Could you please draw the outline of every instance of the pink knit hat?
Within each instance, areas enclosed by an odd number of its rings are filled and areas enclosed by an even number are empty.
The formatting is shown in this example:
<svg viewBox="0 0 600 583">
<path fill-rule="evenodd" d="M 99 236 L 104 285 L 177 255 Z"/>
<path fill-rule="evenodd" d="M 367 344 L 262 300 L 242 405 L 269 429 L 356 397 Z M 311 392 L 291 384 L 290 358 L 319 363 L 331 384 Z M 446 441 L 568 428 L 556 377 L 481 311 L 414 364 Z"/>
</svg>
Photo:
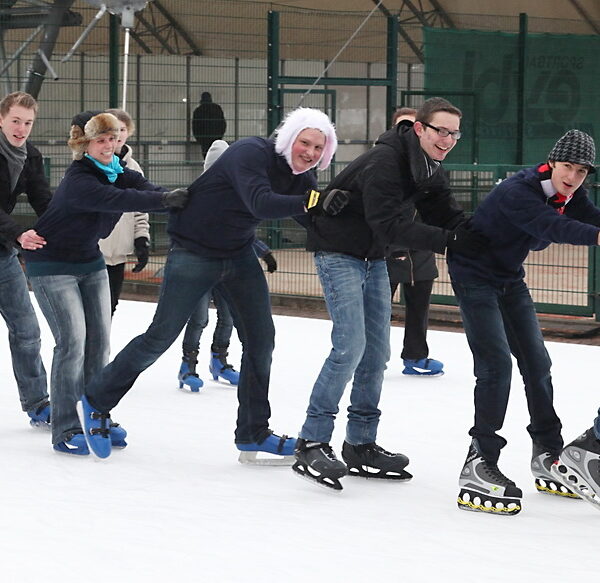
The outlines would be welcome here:
<svg viewBox="0 0 600 583">
<path fill-rule="evenodd" d="M 294 174 L 301 174 L 292 167 L 291 151 L 292 146 L 300 133 L 306 129 L 316 129 L 320 131 L 325 135 L 326 141 L 321 158 L 311 167 L 318 166 L 319 170 L 324 170 L 328 167 L 337 148 L 337 139 L 334 127 L 326 114 L 319 110 L 311 108 L 303 108 L 301 107 L 294 110 L 287 115 L 282 124 L 277 131 L 277 135 L 275 139 L 275 151 L 284 156 Z"/>
</svg>

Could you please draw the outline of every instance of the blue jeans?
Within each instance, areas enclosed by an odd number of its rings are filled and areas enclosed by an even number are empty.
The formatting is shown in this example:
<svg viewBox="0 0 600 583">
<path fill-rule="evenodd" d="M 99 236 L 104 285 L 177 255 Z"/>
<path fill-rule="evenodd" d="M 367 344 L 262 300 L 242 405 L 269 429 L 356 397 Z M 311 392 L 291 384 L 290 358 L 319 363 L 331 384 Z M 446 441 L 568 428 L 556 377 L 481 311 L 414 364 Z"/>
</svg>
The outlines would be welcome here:
<svg viewBox="0 0 600 583">
<path fill-rule="evenodd" d="M 40 354 L 41 345 L 39 324 L 33 307 L 30 298 L 26 279 L 14 249 L 7 250 L 0 246 L 0 313 L 5 321 L 9 332 L 9 341 L 13 370 L 23 411 L 34 411 L 41 405 L 48 400 L 46 372 Z"/>
<path fill-rule="evenodd" d="M 107 270 L 103 270 L 80 275 L 48 275 L 31 277 L 31 284 L 39 305 L 53 334 L 55 342 L 51 376 L 52 414 L 52 442 L 56 444 L 66 440 L 70 433 L 82 431 L 76 410 L 76 403 L 81 398 L 85 384 L 98 375 L 108 361 L 110 350 L 111 304 Z"/>
<path fill-rule="evenodd" d="M 205 294 L 201 299 L 196 309 L 191 316 L 186 326 L 183 341 L 183 351 L 186 352 L 198 350 L 202 333 L 208 323 L 208 312 L 211 294 L 217 311 L 217 321 L 213 335 L 213 340 L 212 342 L 214 347 L 226 347 L 229 345 L 233 327 L 233 319 L 226 301 L 219 291 L 215 288 L 210 292 Z"/>
<path fill-rule="evenodd" d="M 366 261 L 340 253 L 316 252 L 315 263 L 323 289 L 326 303 L 333 325 L 331 337 L 332 349 L 323 366 L 313 388 L 307 412 L 307 417 L 299 435 L 306 440 L 329 443 L 333 432 L 335 418 L 339 410 L 339 403 L 348 382 L 353 378 L 345 441 L 353 445 L 375 442 L 381 412 L 378 408 L 386 364 L 390 357 L 390 326 L 391 306 L 390 287 L 385 260 Z"/>
<path fill-rule="evenodd" d="M 475 422 L 469 434 L 478 440 L 482 457 L 492 463 L 497 463 L 501 449 L 507 441 L 496 433 L 503 427 L 509 396 L 512 372 L 511 353 L 515 356 L 524 384 L 530 419 L 527 429 L 533 441 L 555 455 L 562 449 L 561 423 L 553 407 L 553 389 L 550 370 L 551 361 L 546 349 L 531 296 L 523 280 L 499 286 L 482 281 L 463 283 L 451 282 L 459 304 L 465 332 L 473 355 L 476 380 L 475 391 Z"/>
<path fill-rule="evenodd" d="M 225 259 L 205 257 L 188 251 L 180 247 L 174 247 L 168 254 L 157 308 L 152 323 L 145 333 L 133 339 L 85 389 L 91 404 L 100 411 L 107 412 L 114 408 L 133 385 L 139 374 L 156 361 L 175 341 L 202 297 L 216 285 L 228 303 L 243 347 L 238 394 L 239 406 L 235 438 L 238 443 L 261 441 L 268 436 L 268 422 L 270 415 L 268 392 L 272 352 L 274 345 L 274 332 L 268 288 L 264 274 L 252 249 L 241 255 Z"/>
</svg>

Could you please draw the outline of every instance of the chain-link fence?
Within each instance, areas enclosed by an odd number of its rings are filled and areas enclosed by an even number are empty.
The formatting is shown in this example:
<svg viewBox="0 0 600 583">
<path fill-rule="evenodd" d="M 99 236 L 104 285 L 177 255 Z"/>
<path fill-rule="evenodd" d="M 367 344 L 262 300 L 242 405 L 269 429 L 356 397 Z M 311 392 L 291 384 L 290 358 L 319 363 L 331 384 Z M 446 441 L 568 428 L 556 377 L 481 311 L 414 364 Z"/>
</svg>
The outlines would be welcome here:
<svg viewBox="0 0 600 583">
<path fill-rule="evenodd" d="M 517 159 L 520 147 L 524 163 L 543 161 L 550 143 L 571 126 L 593 131 L 598 120 L 594 105 L 597 98 L 598 41 L 583 21 L 449 14 L 444 19 L 423 21 L 404 11 L 388 16 L 380 10 L 342 13 L 331 10 L 303 10 L 281 4 L 238 0 L 153 0 L 138 14 L 130 33 L 125 106 L 138 126 L 129 143 L 149 180 L 167 187 L 188 185 L 203 169 L 201 149 L 192 132 L 192 117 L 204 91 L 222 107 L 227 125 L 223 138 L 230 142 L 249 135 L 268 135 L 269 109 L 275 102 L 279 115 L 300 104 L 324 109 L 335 120 L 341 145 L 331 171 L 320 178 L 323 185 L 348 162 L 364 152 L 388 126 L 390 106 L 403 103 L 416 106 L 433 93 L 446 97 L 464 109 L 463 137 L 447 161 L 470 165 L 477 160 L 481 169 L 453 169 L 454 192 L 470 208 Z M 40 111 L 31 139 L 48 159 L 51 184 L 55 187 L 71 159 L 65 144 L 72 116 L 80 110 L 122 106 L 125 32 L 117 16 L 103 15 L 84 41 L 73 50 L 85 27 L 99 14 L 97 8 L 76 0 L 64 18 L 39 95 Z M 563 247 L 554 247 L 532 260 L 532 285 L 539 305 L 558 304 L 558 312 L 589 305 L 595 293 L 587 284 L 594 279 L 586 249 L 569 256 Z M 315 296 L 321 293 L 309 256 L 303 251 L 304 233 L 293 221 L 266 222 L 259 231 L 280 257 L 280 269 L 268 279 L 274 293 Z M 28 87 L 37 74 L 34 69 L 43 32 L 35 28 L 37 20 L 20 21 L 22 8 L 33 3 L 16 1 L 10 11 L 0 8 L 4 67 L 1 76 L 5 92 Z M 168 244 L 164 216 L 152 217 L 153 263 L 134 280 L 154 285 Z M 434 291 L 438 302 L 452 302 L 452 293 L 443 274 Z M 270 30 L 273 12 L 279 14 L 277 31 Z M 273 67 L 281 82 L 273 84 Z M 484 171 L 482 162 L 495 166 Z"/>
</svg>

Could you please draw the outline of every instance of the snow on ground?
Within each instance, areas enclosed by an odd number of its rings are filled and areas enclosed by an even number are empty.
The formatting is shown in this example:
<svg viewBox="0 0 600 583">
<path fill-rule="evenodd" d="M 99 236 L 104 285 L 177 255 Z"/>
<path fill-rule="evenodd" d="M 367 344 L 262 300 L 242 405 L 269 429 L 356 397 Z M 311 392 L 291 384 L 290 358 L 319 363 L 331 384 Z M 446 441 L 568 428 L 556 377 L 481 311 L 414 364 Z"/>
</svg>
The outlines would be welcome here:
<svg viewBox="0 0 600 583">
<path fill-rule="evenodd" d="M 600 527 L 600 513 L 584 502 L 537 494 L 529 470 L 531 444 L 525 429 L 528 421 L 522 386 L 516 372 L 504 433 L 509 442 L 500 460 L 500 468 L 524 489 L 524 510 L 516 517 L 489 516 L 457 510 L 457 479 L 470 441 L 467 433 L 472 421 L 472 360 L 463 333 L 429 332 L 431 355 L 446 362 L 446 376 L 434 379 L 404 377 L 399 357 L 403 328 L 393 327 L 392 336 L 393 357 L 385 378 L 378 443 L 409 455 L 413 481 L 402 484 L 346 477 L 339 495 L 297 478 L 288 467 L 247 467 L 238 463 L 233 434 L 237 403 L 234 387 L 210 380 L 207 369 L 210 337 L 202 342 L 200 371 L 206 387 L 198 394 L 178 390 L 176 376 L 181 356 L 179 341 L 145 372 L 112 415 L 129 431 L 129 447 L 105 460 L 64 456 L 51 450 L 49 433 L 30 428 L 19 406 L 5 335 L 0 340 L 0 360 L 5 384 L 0 394 L 2 451 L 0 581 L 23 583 L 79 581 L 129 583 L 162 581 L 211 583 L 404 581 L 419 582 L 573 581 L 597 571 L 595 534 Z M 277 334 L 271 379 L 272 429 L 295 435 L 302 423 L 312 384 L 329 349 L 329 321 L 275 316 Z M 569 441 L 591 425 L 600 401 L 596 381 L 598 347 L 547 343 L 553 362 L 557 409 L 563 421 L 565 439 Z M 113 325 L 113 354 L 150 323 L 155 304 L 121 301 Z M 43 354 L 49 372 L 53 342 L 42 316 Z M 332 443 L 339 452 L 344 436 L 345 399 Z M 231 348 L 231 362 L 239 363 L 240 349 L 237 343 Z M 210 335 L 216 317 L 211 311 Z"/>
</svg>

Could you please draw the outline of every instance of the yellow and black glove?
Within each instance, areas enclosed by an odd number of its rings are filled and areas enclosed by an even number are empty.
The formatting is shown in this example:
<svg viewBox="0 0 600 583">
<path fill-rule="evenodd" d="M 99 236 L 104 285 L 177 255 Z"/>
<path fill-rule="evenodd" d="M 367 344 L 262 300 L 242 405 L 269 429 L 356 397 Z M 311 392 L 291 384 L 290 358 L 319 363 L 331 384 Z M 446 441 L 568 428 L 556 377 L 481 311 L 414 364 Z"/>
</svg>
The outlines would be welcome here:
<svg viewBox="0 0 600 583">
<path fill-rule="evenodd" d="M 334 216 L 340 213 L 348 204 L 350 200 L 349 193 L 350 192 L 338 189 L 334 189 L 323 192 L 310 189 L 305 196 L 305 207 L 308 213 L 312 215 L 321 215 L 325 214 Z"/>
</svg>

